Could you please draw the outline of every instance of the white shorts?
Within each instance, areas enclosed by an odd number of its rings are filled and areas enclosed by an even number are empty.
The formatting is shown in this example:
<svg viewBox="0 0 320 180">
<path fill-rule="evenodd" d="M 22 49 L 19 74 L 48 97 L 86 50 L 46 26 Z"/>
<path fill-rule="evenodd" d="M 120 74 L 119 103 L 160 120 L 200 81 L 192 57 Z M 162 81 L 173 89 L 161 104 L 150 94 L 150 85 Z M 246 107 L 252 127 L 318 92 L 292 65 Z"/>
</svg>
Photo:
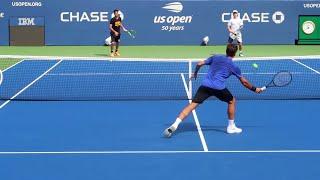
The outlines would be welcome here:
<svg viewBox="0 0 320 180">
<path fill-rule="evenodd" d="M 236 35 L 232 33 L 229 34 L 229 38 L 228 42 L 231 43 L 235 40 L 237 40 L 238 43 L 242 43 L 242 36 L 241 32 L 237 33 Z"/>
</svg>

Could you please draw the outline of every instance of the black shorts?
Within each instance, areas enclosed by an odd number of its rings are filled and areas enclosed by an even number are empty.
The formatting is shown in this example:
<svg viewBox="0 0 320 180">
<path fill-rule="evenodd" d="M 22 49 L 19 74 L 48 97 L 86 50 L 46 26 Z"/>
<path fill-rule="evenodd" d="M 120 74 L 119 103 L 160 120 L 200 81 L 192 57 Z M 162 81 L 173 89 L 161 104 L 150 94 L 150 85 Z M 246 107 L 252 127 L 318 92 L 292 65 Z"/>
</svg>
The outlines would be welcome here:
<svg viewBox="0 0 320 180">
<path fill-rule="evenodd" d="M 121 38 L 120 32 L 118 36 L 117 35 L 116 37 L 114 33 L 110 33 L 111 37 L 111 42 L 120 42 L 120 36 Z"/>
<path fill-rule="evenodd" d="M 230 36 L 228 39 L 228 43 L 231 44 L 240 44 L 240 42 L 236 39 L 232 39 Z"/>
<path fill-rule="evenodd" d="M 231 44 L 234 42 L 234 38 L 233 40 L 230 36 L 228 39 L 228 43 Z"/>
<path fill-rule="evenodd" d="M 193 98 L 192 102 L 201 104 L 204 101 L 211 96 L 215 96 L 216 97 L 220 100 L 228 103 L 229 102 L 233 100 L 233 96 L 227 88 L 221 90 L 213 89 L 208 87 L 202 86 L 200 86 L 195 95 Z"/>
</svg>

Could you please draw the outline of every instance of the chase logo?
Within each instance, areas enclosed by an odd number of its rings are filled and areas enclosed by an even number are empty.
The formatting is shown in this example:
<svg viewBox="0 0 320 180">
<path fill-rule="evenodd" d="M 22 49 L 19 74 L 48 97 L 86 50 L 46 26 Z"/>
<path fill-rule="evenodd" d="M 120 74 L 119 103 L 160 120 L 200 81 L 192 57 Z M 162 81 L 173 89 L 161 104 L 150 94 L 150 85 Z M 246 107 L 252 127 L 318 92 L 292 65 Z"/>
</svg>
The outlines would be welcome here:
<svg viewBox="0 0 320 180">
<path fill-rule="evenodd" d="M 119 10 L 118 12 L 120 16 L 121 20 L 124 20 L 124 14 Z M 115 16 L 114 13 L 112 13 L 111 18 L 113 18 Z"/>
<path fill-rule="evenodd" d="M 272 20 L 275 22 L 273 23 L 280 24 L 284 21 L 285 17 L 285 15 L 280 11 L 275 12 L 272 16 Z"/>
<path fill-rule="evenodd" d="M 285 15 L 280 11 L 277 11 L 273 13 L 265 12 L 253 12 L 251 13 L 245 12 L 241 14 L 240 12 L 239 14 L 240 18 L 245 22 L 252 23 L 267 23 L 274 22 L 275 24 L 279 24 L 283 23 L 285 19 Z M 230 19 L 232 15 L 232 13 L 226 12 L 221 14 L 221 21 L 224 22 L 229 22 Z M 272 18 L 272 22 L 271 20 Z"/>
<path fill-rule="evenodd" d="M 179 2 L 174 2 L 166 4 L 164 7 L 161 8 L 166 9 L 171 12 L 180 13 L 183 9 L 183 5 Z"/>
<path fill-rule="evenodd" d="M 108 12 L 81 12 L 77 11 L 79 12 L 61 12 L 60 15 L 60 21 L 63 22 L 67 23 L 76 22 L 80 23 L 83 22 L 107 22 L 108 20 Z"/>
</svg>

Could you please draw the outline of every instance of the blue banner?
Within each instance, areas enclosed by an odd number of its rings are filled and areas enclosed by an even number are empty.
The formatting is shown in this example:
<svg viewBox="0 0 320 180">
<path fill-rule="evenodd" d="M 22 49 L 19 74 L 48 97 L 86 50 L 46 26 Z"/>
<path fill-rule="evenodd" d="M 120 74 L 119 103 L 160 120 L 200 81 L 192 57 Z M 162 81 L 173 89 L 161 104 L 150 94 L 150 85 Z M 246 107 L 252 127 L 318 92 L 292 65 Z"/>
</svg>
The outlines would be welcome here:
<svg viewBox="0 0 320 180">
<path fill-rule="evenodd" d="M 90 1 L 84 0 L 70 0 L 66 1 L 60 0 L 53 1 L 47 0 L 26 0 L 22 1 L 2 0 L 0 8 L 0 27 L 8 27 L 11 22 L 10 17 L 44 17 L 46 45 L 103 45 L 106 38 L 109 37 L 109 21 L 115 8 L 119 8 L 122 13 L 124 26 L 128 29 L 132 29 L 136 31 L 136 38 L 131 38 L 123 33 L 121 39 L 122 45 L 199 45 L 205 36 L 209 37 L 209 44 L 214 45 L 226 44 L 228 38 L 227 23 L 230 18 L 233 9 L 237 9 L 244 23 L 244 27 L 242 31 L 243 41 L 244 44 L 293 44 L 298 35 L 298 15 L 320 15 L 320 5 L 319 1 L 204 1 L 128 1 L 94 0 Z M 0 45 L 8 45 L 8 28 L 0 28 Z"/>
</svg>

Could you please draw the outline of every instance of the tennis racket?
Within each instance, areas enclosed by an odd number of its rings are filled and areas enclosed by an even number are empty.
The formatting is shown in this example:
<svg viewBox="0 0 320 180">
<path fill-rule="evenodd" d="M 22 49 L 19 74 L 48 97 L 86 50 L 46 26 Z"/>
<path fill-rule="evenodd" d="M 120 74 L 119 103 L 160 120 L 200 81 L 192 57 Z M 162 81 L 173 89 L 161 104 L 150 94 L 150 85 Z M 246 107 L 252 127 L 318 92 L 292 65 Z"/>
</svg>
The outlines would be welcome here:
<svg viewBox="0 0 320 180">
<path fill-rule="evenodd" d="M 268 88 L 273 87 L 282 87 L 286 86 L 290 84 L 292 80 L 292 74 L 288 71 L 282 71 L 278 72 L 278 73 L 274 75 L 273 79 L 265 86 L 260 89 L 263 91 L 264 91 Z"/>
<path fill-rule="evenodd" d="M 230 33 L 229 35 L 232 40 L 233 38 L 233 40 L 237 38 L 237 33 Z"/>
<path fill-rule="evenodd" d="M 3 74 L 1 70 L 0 71 L 0 86 L 2 84 L 3 80 Z"/>
<path fill-rule="evenodd" d="M 135 38 L 136 36 L 136 31 L 132 30 L 127 30 L 126 32 L 131 38 Z"/>
</svg>

